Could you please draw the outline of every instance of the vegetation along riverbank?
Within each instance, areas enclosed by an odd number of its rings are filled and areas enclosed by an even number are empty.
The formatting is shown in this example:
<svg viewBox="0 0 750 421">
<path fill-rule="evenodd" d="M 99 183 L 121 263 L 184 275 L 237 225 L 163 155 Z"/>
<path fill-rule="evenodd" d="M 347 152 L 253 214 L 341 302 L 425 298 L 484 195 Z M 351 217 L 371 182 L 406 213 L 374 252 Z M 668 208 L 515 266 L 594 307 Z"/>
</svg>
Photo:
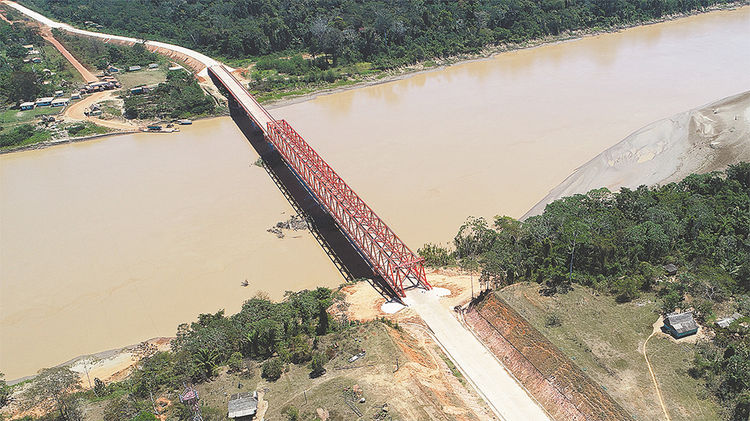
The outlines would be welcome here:
<svg viewBox="0 0 750 421">
<path fill-rule="evenodd" d="M 172 121 L 189 118 L 193 119 L 213 116 L 225 113 L 216 100 L 200 86 L 192 74 L 183 67 L 158 54 L 149 51 L 139 44 L 133 46 L 115 45 L 98 40 L 78 37 L 38 25 L 4 4 L 0 9 L 4 18 L 0 23 L 0 29 L 3 35 L 0 50 L 5 64 L 0 71 L 0 78 L 3 82 L 0 100 L 0 153 L 43 147 L 71 141 L 80 141 L 111 134 L 132 132 L 151 125 L 168 126 Z"/>
<path fill-rule="evenodd" d="M 86 29 L 175 43 L 217 58 L 248 73 L 251 92 L 262 102 L 307 95 L 320 91 L 343 88 L 361 83 L 370 83 L 457 61 L 488 56 L 499 52 L 661 21 L 717 8 L 745 5 L 746 1 L 661 2 L 657 3 L 628 2 L 618 5 L 570 2 L 535 3 L 531 2 L 465 2 L 405 3 L 337 1 L 324 6 L 315 2 L 288 9 L 272 3 L 249 4 L 232 0 L 217 2 L 138 2 L 139 7 L 132 7 L 132 2 L 117 0 L 104 9 L 91 0 L 79 0 L 64 3 L 30 0 L 24 4 L 50 16 Z M 192 29 L 188 31 L 176 30 L 183 25 Z"/>
<path fill-rule="evenodd" d="M 739 163 L 722 172 L 689 175 L 680 181 L 653 188 L 643 186 L 614 193 L 604 188 L 555 200 L 541 214 L 522 221 L 500 216 L 489 222 L 482 218 L 470 218 L 459 230 L 450 249 L 429 244 L 419 251 L 433 265 L 459 265 L 469 268 L 481 268 L 480 283 L 486 288 L 497 289 L 523 282 L 530 282 L 543 297 L 564 297 L 581 287 L 623 303 L 645 300 L 653 308 L 652 317 L 677 311 L 692 311 L 699 323 L 711 332 L 695 348 L 684 370 L 706 388 L 701 400 L 710 395 L 721 405 L 724 417 L 744 421 L 750 414 L 750 366 L 750 339 L 746 316 L 750 313 L 750 246 L 747 241 L 750 224 L 750 163 Z M 588 306 L 565 307 L 565 325 L 579 336 L 594 354 L 603 357 L 608 351 L 595 347 L 588 324 L 573 322 L 590 311 Z M 727 327 L 717 327 L 714 322 L 735 312 L 744 315 Z M 560 325 L 561 315 L 551 311 L 547 316 L 548 328 Z M 626 366 L 607 365 L 606 369 L 625 375 Z M 609 310 L 602 310 L 597 318 L 605 317 Z M 559 342 L 564 350 L 571 345 L 566 342 Z M 527 317 L 540 318 L 536 310 Z M 649 323 L 638 328 L 651 331 Z M 545 299 L 526 297 L 531 302 Z M 688 406 L 689 396 L 683 402 Z M 560 306 L 551 302 L 547 306 Z"/>
</svg>

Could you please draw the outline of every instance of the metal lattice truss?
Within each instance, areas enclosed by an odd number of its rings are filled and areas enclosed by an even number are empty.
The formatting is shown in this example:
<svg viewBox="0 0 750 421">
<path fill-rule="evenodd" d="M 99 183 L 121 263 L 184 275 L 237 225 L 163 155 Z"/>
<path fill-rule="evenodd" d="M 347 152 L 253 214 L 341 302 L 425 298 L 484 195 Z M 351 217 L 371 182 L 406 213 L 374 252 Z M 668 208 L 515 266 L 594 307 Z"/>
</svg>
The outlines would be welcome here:
<svg viewBox="0 0 750 421">
<path fill-rule="evenodd" d="M 267 123 L 267 137 L 285 160 L 312 192 L 319 202 L 336 221 L 345 233 L 364 255 L 373 267 L 391 286 L 400 296 L 404 297 L 404 282 L 431 288 L 427 281 L 423 264 L 424 260 L 411 251 L 408 247 L 310 146 L 284 119 Z"/>
<path fill-rule="evenodd" d="M 297 175 L 320 204 L 335 220 L 341 229 L 374 269 L 390 286 L 399 296 L 404 297 L 404 284 L 432 289 L 425 276 L 424 260 L 411 251 L 398 237 L 313 149 L 307 143 L 285 120 L 276 120 L 254 98 L 226 67 L 221 65 L 208 68 L 209 73 L 214 76 L 263 132 L 268 140 L 282 156 L 286 163 Z"/>
</svg>

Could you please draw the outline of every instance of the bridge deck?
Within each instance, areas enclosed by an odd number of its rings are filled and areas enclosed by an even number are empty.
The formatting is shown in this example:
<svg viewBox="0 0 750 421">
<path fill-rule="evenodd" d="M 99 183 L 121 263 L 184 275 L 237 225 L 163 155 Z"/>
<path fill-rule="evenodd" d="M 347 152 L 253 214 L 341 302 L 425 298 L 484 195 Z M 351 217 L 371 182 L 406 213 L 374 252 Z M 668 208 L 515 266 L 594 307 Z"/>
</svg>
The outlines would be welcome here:
<svg viewBox="0 0 750 421">
<path fill-rule="evenodd" d="M 209 69 L 216 77 L 220 79 L 225 88 L 229 90 L 232 95 L 243 108 L 249 116 L 266 135 L 268 124 L 275 120 L 268 111 L 257 102 L 247 91 L 241 83 L 222 65 L 216 66 L 211 66 Z"/>
<path fill-rule="evenodd" d="M 306 187 L 324 210 L 336 221 L 338 226 L 369 264 L 390 286 L 400 297 L 405 297 L 404 283 L 431 289 L 424 272 L 423 259 L 411 251 L 408 247 L 307 143 L 285 120 L 276 120 L 250 95 L 242 84 L 222 65 L 208 67 L 209 73 L 215 77 L 217 82 L 223 85 L 246 113 L 264 133 L 266 140 L 279 152 L 286 164 Z"/>
</svg>

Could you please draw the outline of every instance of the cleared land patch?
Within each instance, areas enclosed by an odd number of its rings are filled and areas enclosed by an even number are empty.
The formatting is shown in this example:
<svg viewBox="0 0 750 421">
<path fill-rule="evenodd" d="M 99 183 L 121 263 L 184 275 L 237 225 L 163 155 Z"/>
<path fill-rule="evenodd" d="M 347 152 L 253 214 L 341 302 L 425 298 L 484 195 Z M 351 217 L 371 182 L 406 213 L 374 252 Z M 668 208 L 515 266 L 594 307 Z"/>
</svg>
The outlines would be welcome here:
<svg viewBox="0 0 750 421">
<path fill-rule="evenodd" d="M 658 316 L 659 306 L 653 294 L 643 294 L 641 298 L 633 302 L 619 304 L 610 296 L 598 295 L 591 289 L 578 286 L 568 293 L 547 297 L 539 295 L 537 284 L 516 284 L 497 293 L 589 376 L 598 383 L 628 411 L 639 420 L 659 420 L 664 418 L 646 365 L 641 353 L 643 344 L 653 330 L 652 325 Z M 648 342 L 648 355 L 659 383 L 669 414 L 673 420 L 715 420 L 720 418 L 718 405 L 710 397 L 700 380 L 693 379 L 687 372 L 695 352 L 695 344 L 676 342 L 658 334 Z M 549 326 L 549 315 L 556 315 L 560 325 Z"/>
</svg>

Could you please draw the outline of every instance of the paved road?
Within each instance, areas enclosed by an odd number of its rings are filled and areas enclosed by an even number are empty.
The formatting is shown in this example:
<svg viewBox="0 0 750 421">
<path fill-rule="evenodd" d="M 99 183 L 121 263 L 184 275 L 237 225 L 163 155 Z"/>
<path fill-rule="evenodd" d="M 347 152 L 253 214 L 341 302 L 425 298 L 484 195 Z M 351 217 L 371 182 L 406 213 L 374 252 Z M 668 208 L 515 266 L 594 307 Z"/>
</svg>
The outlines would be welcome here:
<svg viewBox="0 0 750 421">
<path fill-rule="evenodd" d="M 58 22 L 48 18 L 13 1 L 5 0 L 0 0 L 5 4 L 13 8 L 31 18 L 51 28 L 56 28 L 73 33 L 100 38 L 104 40 L 116 40 L 129 43 L 141 43 L 162 49 L 194 60 L 206 67 L 215 66 L 221 63 L 209 57 L 195 51 L 176 45 L 154 41 L 146 41 L 130 37 L 120 36 L 89 31 L 79 29 L 67 24 Z M 205 77 L 207 74 L 205 68 L 199 75 Z"/>
<path fill-rule="evenodd" d="M 243 86 L 230 72 L 224 65 L 211 66 L 211 69 L 214 73 L 222 82 L 256 123 L 263 132 L 267 132 L 268 123 L 275 120 L 266 109 L 261 106 L 247 91 Z"/>
<path fill-rule="evenodd" d="M 432 291 L 425 291 L 418 288 L 407 291 L 406 303 L 419 314 L 433 332 L 440 345 L 498 415 L 505 421 L 542 421 L 550 419 L 536 402 L 516 381 L 499 362 L 439 301 L 439 297 Z"/>
</svg>

